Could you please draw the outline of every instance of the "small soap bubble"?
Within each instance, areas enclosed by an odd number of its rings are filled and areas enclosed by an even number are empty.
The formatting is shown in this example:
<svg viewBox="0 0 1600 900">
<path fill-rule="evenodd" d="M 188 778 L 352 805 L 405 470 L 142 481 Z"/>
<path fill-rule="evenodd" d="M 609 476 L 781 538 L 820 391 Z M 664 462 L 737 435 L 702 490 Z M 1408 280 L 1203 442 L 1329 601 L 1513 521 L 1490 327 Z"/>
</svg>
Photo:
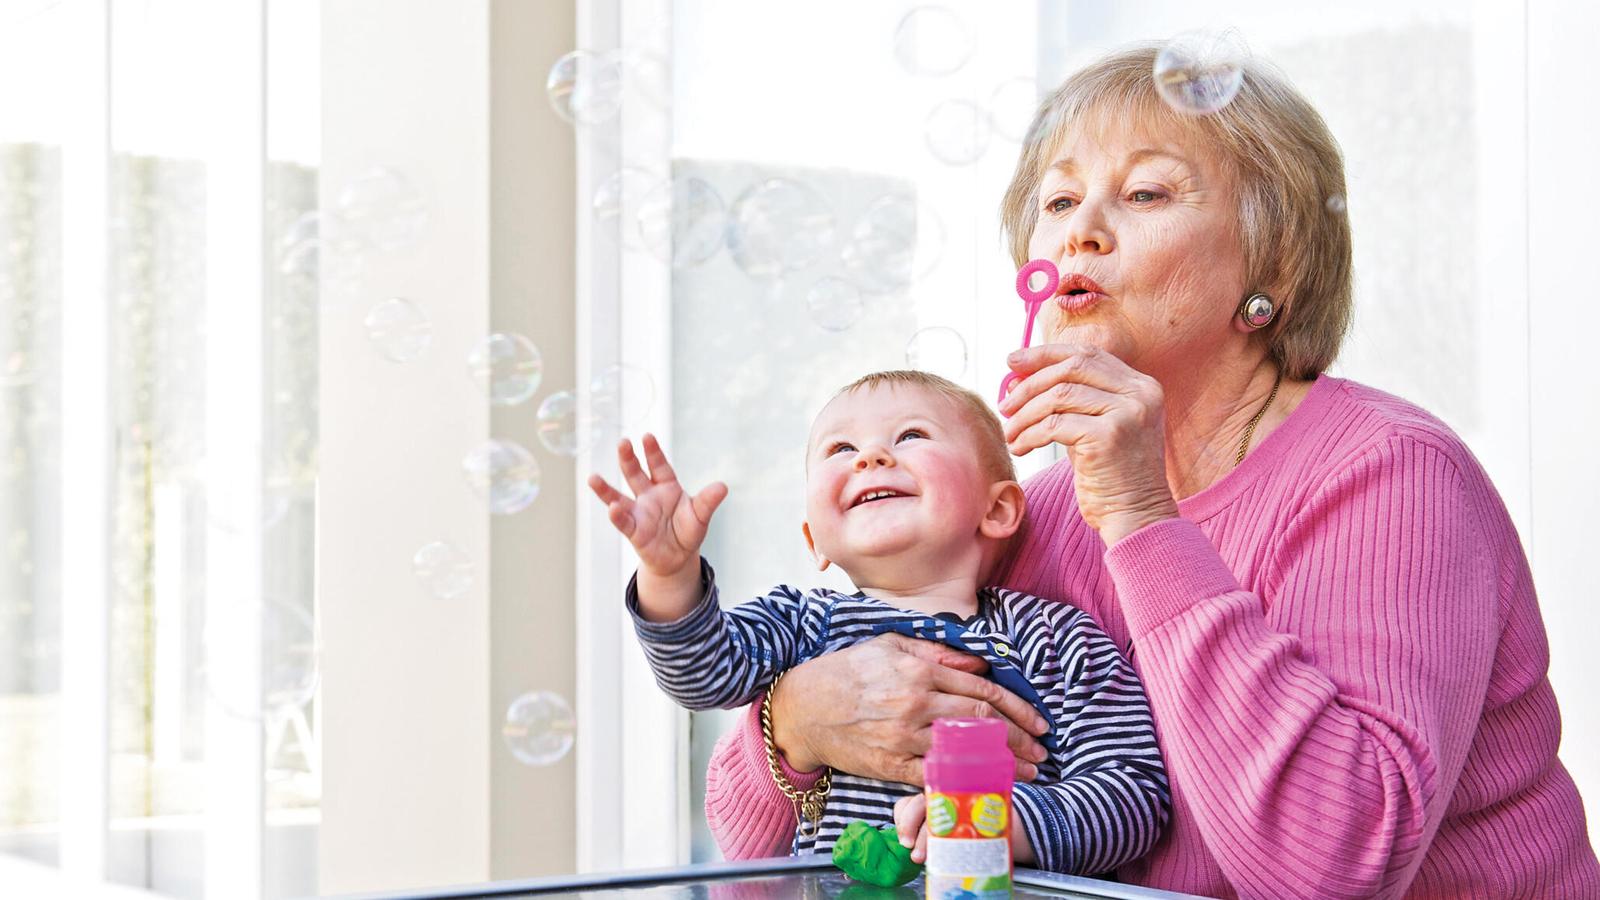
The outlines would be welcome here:
<svg viewBox="0 0 1600 900">
<path fill-rule="evenodd" d="M 967 366 L 967 348 L 965 340 L 954 328 L 935 326 L 918 330 L 906 344 L 906 361 L 909 368 L 932 373 L 957 382 L 965 374 Z"/>
<path fill-rule="evenodd" d="M 706 181 L 690 176 L 681 176 L 652 188 L 641 203 L 638 215 L 639 233 L 645 245 L 657 258 L 670 263 L 674 268 L 685 268 L 701 264 L 710 259 L 725 242 L 727 222 L 726 206 L 720 195 Z"/>
<path fill-rule="evenodd" d="M 1188 115 L 1203 115 L 1218 112 L 1233 100 L 1242 85 L 1248 52 L 1237 32 L 1229 30 L 1220 32 L 1190 32 L 1175 37 L 1163 46 L 1154 64 L 1153 75 L 1159 95 L 1173 109 Z"/>
<path fill-rule="evenodd" d="M 596 231 L 610 239 L 619 241 L 625 249 L 639 250 L 645 248 L 637 228 L 626 227 L 622 219 L 625 201 L 630 197 L 634 203 L 662 180 L 644 169 L 633 166 L 626 166 L 613 173 L 597 187 L 592 202 L 592 207 Z"/>
<path fill-rule="evenodd" d="M 585 50 L 577 50 L 563 56 L 554 63 L 547 76 L 546 89 L 552 108 L 563 120 L 576 125 L 591 125 L 603 122 L 615 116 L 621 108 L 623 92 L 623 68 L 621 55 L 617 52 L 597 53 Z"/>
<path fill-rule="evenodd" d="M 901 67 L 910 74 L 921 76 L 938 76 L 951 74 L 966 64 L 973 54 L 975 42 L 972 32 L 965 21 L 952 10 L 941 6 L 920 6 L 906 13 L 897 26 L 894 36 L 894 54 Z"/>
<path fill-rule="evenodd" d="M 934 269 L 942 251 L 945 237 L 943 224 L 929 208 L 904 195 L 890 194 L 879 198 L 869 205 L 854 225 L 851 236 L 841 252 L 841 263 L 851 281 L 869 294 L 884 294 L 902 290 Z"/>
<path fill-rule="evenodd" d="M 516 759 L 529 766 L 546 766 L 558 762 L 571 750 L 575 739 L 575 717 L 569 704 L 558 694 L 546 691 L 536 691 L 522 694 L 509 705 L 502 729 L 502 735 L 510 751 Z"/>
<path fill-rule="evenodd" d="M 314 619 L 308 607 L 272 598 L 214 611 L 204 624 L 201 641 L 203 654 L 201 666 L 207 692 L 226 715 L 255 721 L 306 704 L 315 694 L 319 681 L 319 649 Z M 258 646 L 260 667 L 245 664 Z"/>
<path fill-rule="evenodd" d="M 813 322 L 828 331 L 845 331 L 858 322 L 862 316 L 864 307 L 861 291 L 855 285 L 844 279 L 830 276 L 819 279 L 809 287 L 806 298 L 808 312 Z"/>
<path fill-rule="evenodd" d="M 542 376 L 542 357 L 533 342 L 522 335 L 510 333 L 495 333 L 486 337 L 473 348 L 468 357 L 468 369 L 474 381 L 484 390 L 493 405 L 510 406 L 524 402 L 538 390 Z"/>
<path fill-rule="evenodd" d="M 473 585 L 475 578 L 473 564 L 463 552 L 453 545 L 444 541 L 436 541 L 425 545 L 416 551 L 412 560 L 413 573 L 432 597 L 449 600 L 458 599 L 466 595 Z"/>
<path fill-rule="evenodd" d="M 535 500 L 540 490 L 540 468 L 531 453 L 517 443 L 507 440 L 490 440 L 467 454 L 462 461 L 463 471 L 469 484 L 479 496 L 486 500 L 492 513 L 500 515 L 510 515 L 522 511 Z"/>
<path fill-rule="evenodd" d="M 417 243 L 428 225 L 428 212 L 421 194 L 404 175 L 392 169 L 375 166 L 346 183 L 337 196 L 334 209 L 345 237 L 391 253 L 407 250 Z"/>
<path fill-rule="evenodd" d="M 946 164 L 959 166 L 973 164 L 985 154 L 990 142 L 990 118 L 978 105 L 965 100 L 953 99 L 939 103 L 929 114 L 925 122 L 925 141 L 933 155 Z"/>
<path fill-rule="evenodd" d="M 811 187 L 789 179 L 773 178 L 752 186 L 740 195 L 731 208 L 727 235 L 730 252 L 736 264 L 750 277 L 762 279 L 773 279 L 816 263 L 835 239 L 835 218 L 826 201 Z"/>
<path fill-rule="evenodd" d="M 1325 205 L 1328 212 L 1337 215 L 1344 215 L 1347 211 L 1347 201 L 1342 195 L 1333 195 L 1327 199 Z"/>
<path fill-rule="evenodd" d="M 989 114 L 994 133 L 1008 141 L 1021 142 L 1026 136 L 1039 106 L 1037 82 L 1031 78 L 1018 77 L 1003 82 L 992 92 L 989 102 Z"/>
<path fill-rule="evenodd" d="M 627 364 L 615 364 L 603 368 L 590 380 L 590 407 L 597 427 L 625 431 L 633 429 L 642 424 L 648 416 L 654 397 L 654 382 L 643 368 Z"/>
<path fill-rule="evenodd" d="M 589 445 L 584 438 L 585 430 L 580 427 L 577 397 L 570 391 L 559 391 L 548 396 L 541 403 L 536 414 L 538 439 L 548 451 L 556 454 L 575 457 Z"/>
<path fill-rule="evenodd" d="M 421 356 L 431 343 L 433 329 L 432 323 L 416 304 L 405 298 L 395 297 L 377 304 L 370 310 L 363 321 L 371 343 L 383 357 L 397 363 L 411 362 Z"/>
<path fill-rule="evenodd" d="M 321 244 L 320 233 L 321 214 L 317 211 L 309 211 L 298 216 L 285 230 L 279 241 L 279 270 L 281 274 L 316 280 L 319 274 Z"/>
</svg>

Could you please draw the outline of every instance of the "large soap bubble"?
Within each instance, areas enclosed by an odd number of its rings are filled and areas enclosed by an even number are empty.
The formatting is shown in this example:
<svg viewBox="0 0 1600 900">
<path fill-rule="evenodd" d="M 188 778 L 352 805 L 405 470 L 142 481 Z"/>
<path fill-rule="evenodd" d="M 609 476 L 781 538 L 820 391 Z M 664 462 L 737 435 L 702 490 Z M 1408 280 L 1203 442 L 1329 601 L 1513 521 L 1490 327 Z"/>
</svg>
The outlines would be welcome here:
<svg viewBox="0 0 1600 900">
<path fill-rule="evenodd" d="M 363 320 L 371 344 L 384 358 L 397 363 L 409 362 L 421 356 L 431 343 L 433 331 L 432 323 L 416 304 L 405 298 L 395 297 L 376 304 Z"/>
<path fill-rule="evenodd" d="M 1232 101 L 1242 86 L 1248 51 L 1236 31 L 1229 30 L 1218 32 L 1188 32 L 1172 39 L 1163 46 L 1154 64 L 1153 77 L 1160 96 L 1171 108 L 1188 115 L 1204 115 L 1219 111 Z"/>
<path fill-rule="evenodd" d="M 617 52 L 597 53 L 584 50 L 576 50 L 558 59 L 547 76 L 546 89 L 552 108 L 563 119 L 571 123 L 582 125 L 598 124 L 615 116 L 621 108 L 623 93 L 623 67 L 621 55 Z"/>
<path fill-rule="evenodd" d="M 429 216 L 423 196 L 402 173 L 389 168 L 376 165 L 346 183 L 335 198 L 335 212 L 343 237 L 391 253 L 403 252 L 415 245 L 427 228 Z"/>
<path fill-rule="evenodd" d="M 588 431 L 580 422 L 577 397 L 572 391 L 560 391 L 547 396 L 541 403 L 536 414 L 538 438 L 543 446 L 552 453 L 568 456 L 576 456 L 589 446 Z"/>
<path fill-rule="evenodd" d="M 458 599 L 466 595 L 475 582 L 475 568 L 469 558 L 455 546 L 445 541 L 434 541 L 418 549 L 412 559 L 413 573 L 429 594 L 437 598 L 449 600 Z"/>
<path fill-rule="evenodd" d="M 726 205 L 716 190 L 703 180 L 690 176 L 680 176 L 651 190 L 642 201 L 638 214 L 638 229 L 644 244 L 656 257 L 678 268 L 686 268 L 706 262 L 721 248 L 725 240 L 727 221 Z"/>
<path fill-rule="evenodd" d="M 734 261 L 744 272 L 754 278 L 773 279 L 814 264 L 834 241 L 835 219 L 825 200 L 814 189 L 790 179 L 772 178 L 753 186 L 742 193 L 733 205 L 729 216 L 728 243 Z"/>
<path fill-rule="evenodd" d="M 491 512 L 500 515 L 510 515 L 525 509 L 537 498 L 540 488 L 540 469 L 532 454 L 517 443 L 507 440 L 490 440 L 467 454 L 462 463 L 464 474 L 475 492 L 487 501 Z"/>
<path fill-rule="evenodd" d="M 860 289 L 847 280 L 828 275 L 814 282 L 807 291 L 806 300 L 808 313 L 813 322 L 820 327 L 830 331 L 844 331 L 856 324 L 863 315 L 864 305 Z"/>
<path fill-rule="evenodd" d="M 973 164 L 983 156 L 989 146 L 991 123 L 988 113 L 977 105 L 967 100 L 953 99 L 940 103 L 930 111 L 924 126 L 925 141 L 930 151 L 942 162 L 958 166 Z"/>
<path fill-rule="evenodd" d="M 854 225 L 850 238 L 841 251 L 841 263 L 850 280 L 868 294 L 886 294 L 901 290 L 930 272 L 937 264 L 945 240 L 944 227 L 932 210 L 904 194 L 888 194 L 872 202 Z"/>
<path fill-rule="evenodd" d="M 894 33 L 894 54 L 900 65 L 909 73 L 920 76 L 942 76 L 958 71 L 971 57 L 975 46 L 973 34 L 963 19 L 950 9 L 940 6 L 921 6 L 911 10 L 902 18 Z"/>
<path fill-rule="evenodd" d="M 208 692 L 224 713 L 239 718 L 255 720 L 306 704 L 314 696 L 319 682 L 319 648 L 314 619 L 308 607 L 271 597 L 261 602 L 243 602 L 234 607 L 210 610 L 202 635 L 203 653 L 202 670 Z M 259 647 L 259 668 L 238 665 L 240 654 L 253 647 Z"/>
<path fill-rule="evenodd" d="M 966 372 L 967 364 L 967 348 L 965 340 L 954 328 L 935 326 L 922 329 L 915 333 L 906 345 L 906 361 L 909 368 L 932 373 L 953 381 L 959 381 Z"/>
<path fill-rule="evenodd" d="M 575 717 L 569 704 L 558 694 L 547 691 L 536 691 L 520 695 L 509 705 L 502 728 L 502 736 L 509 750 L 518 761 L 530 766 L 547 766 L 558 762 L 571 750 L 575 739 Z"/>
<path fill-rule="evenodd" d="M 542 358 L 536 346 L 527 338 L 519 334 L 495 333 L 486 337 L 475 346 L 468 356 L 468 369 L 475 382 L 481 387 L 494 405 L 507 406 L 519 404 L 531 397 L 538 389 L 542 376 Z"/>
</svg>

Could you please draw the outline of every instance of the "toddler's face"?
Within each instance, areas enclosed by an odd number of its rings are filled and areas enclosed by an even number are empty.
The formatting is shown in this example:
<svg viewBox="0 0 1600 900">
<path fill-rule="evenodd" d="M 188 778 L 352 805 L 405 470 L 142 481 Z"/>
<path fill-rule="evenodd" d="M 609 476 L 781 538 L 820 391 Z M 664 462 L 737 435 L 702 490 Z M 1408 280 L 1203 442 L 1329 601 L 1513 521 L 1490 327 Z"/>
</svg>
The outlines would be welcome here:
<svg viewBox="0 0 1600 900">
<path fill-rule="evenodd" d="M 852 572 L 855 564 L 911 552 L 916 560 L 954 559 L 978 544 L 978 528 L 990 504 L 991 480 L 983 473 L 973 429 L 961 415 L 955 401 L 915 385 L 881 385 L 836 397 L 815 420 L 808 449 L 807 527 L 816 554 Z"/>
</svg>

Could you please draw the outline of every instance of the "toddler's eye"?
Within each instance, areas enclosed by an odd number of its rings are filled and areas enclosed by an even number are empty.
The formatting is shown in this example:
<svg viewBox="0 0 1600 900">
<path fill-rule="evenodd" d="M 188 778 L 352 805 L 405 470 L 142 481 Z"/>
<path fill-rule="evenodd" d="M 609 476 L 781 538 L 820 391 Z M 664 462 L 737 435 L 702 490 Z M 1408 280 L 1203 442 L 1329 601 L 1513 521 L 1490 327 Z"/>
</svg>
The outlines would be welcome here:
<svg viewBox="0 0 1600 900">
<path fill-rule="evenodd" d="M 922 431 L 915 429 L 908 429 L 899 436 L 898 441 L 902 442 L 909 438 L 927 439 L 927 435 Z"/>
<path fill-rule="evenodd" d="M 844 442 L 836 442 L 829 447 L 825 455 L 829 457 L 839 452 L 846 450 L 853 451 L 857 449 L 851 444 Z"/>
</svg>

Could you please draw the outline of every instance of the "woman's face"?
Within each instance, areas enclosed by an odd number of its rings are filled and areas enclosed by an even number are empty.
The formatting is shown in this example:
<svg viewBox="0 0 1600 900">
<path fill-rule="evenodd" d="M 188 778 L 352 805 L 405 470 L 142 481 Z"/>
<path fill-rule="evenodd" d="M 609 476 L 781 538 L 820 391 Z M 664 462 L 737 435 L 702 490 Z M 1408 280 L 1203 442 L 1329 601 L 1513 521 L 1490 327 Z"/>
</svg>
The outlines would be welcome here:
<svg viewBox="0 0 1600 900">
<path fill-rule="evenodd" d="M 1233 180 L 1219 160 L 1183 138 L 1144 130 L 1124 131 L 1107 127 L 1101 136 L 1087 133 L 1069 136 L 1049 164 L 1037 195 L 1038 219 L 1029 244 L 1029 257 L 1051 259 L 1062 273 L 1062 293 L 1042 307 L 1038 321 L 1049 342 L 1088 343 L 1111 352 L 1133 367 L 1160 379 L 1214 360 L 1226 341 L 1239 338 L 1230 323 L 1244 292 L 1244 263 Z M 1071 274 L 1086 276 L 1094 285 L 1072 284 Z"/>
</svg>

